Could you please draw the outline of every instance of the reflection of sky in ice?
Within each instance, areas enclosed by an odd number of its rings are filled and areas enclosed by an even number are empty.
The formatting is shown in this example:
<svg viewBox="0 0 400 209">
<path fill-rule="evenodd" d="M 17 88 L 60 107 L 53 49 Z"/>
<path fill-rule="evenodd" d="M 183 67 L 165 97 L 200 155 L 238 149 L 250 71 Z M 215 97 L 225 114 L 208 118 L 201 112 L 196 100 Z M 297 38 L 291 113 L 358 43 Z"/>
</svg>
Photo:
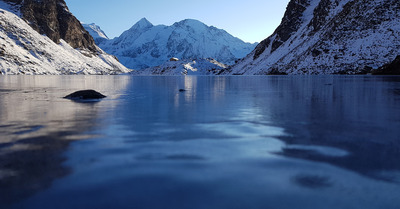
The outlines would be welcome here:
<svg viewBox="0 0 400 209">
<path fill-rule="evenodd" d="M 76 128 L 77 123 L 82 123 L 87 117 L 87 115 L 97 115 L 97 108 L 101 108 L 114 109 L 119 95 L 113 92 L 119 92 L 126 87 L 128 80 L 121 77 L 109 77 L 109 78 L 98 76 L 29 76 L 6 76 L 0 78 L 0 106 L 0 125 L 8 128 L 1 128 L 0 131 L 3 136 L 0 141 L 2 143 L 15 141 L 25 137 L 29 137 L 45 135 L 52 132 L 63 131 Z M 62 98 L 66 95 L 75 91 L 83 89 L 95 89 L 109 95 L 107 103 L 97 104 L 80 104 L 69 101 Z"/>
<path fill-rule="evenodd" d="M 73 169 L 71 174 L 54 182 L 53 186 L 16 206 L 32 208 L 130 208 L 134 206 L 145 208 L 276 208 L 284 209 L 303 208 L 395 208 L 400 204 L 397 195 L 400 191 L 399 174 L 400 166 L 397 162 L 399 155 L 398 129 L 400 122 L 399 95 L 394 93 L 400 80 L 396 78 L 378 77 L 326 77 L 116 77 L 116 81 L 123 78 L 128 81 L 125 89 L 114 93 L 117 97 L 98 103 L 99 107 L 92 128 L 79 134 L 92 136 L 90 140 L 74 142 L 65 154 L 68 159 L 64 165 Z M 112 101 L 113 106 L 106 106 Z"/>
</svg>

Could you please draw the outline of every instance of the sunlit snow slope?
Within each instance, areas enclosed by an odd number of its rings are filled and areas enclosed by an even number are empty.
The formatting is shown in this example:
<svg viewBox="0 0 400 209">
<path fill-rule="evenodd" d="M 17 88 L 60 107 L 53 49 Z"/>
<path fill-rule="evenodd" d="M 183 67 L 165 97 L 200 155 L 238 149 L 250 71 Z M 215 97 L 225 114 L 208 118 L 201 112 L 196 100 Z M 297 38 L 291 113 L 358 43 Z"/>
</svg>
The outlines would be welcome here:
<svg viewBox="0 0 400 209">
<path fill-rule="evenodd" d="M 346 74 L 367 73 L 373 73 L 375 69 L 393 61 L 400 53 L 400 0 L 291 0 L 280 25 L 272 35 L 260 43 L 253 52 L 224 74 L 251 75 L 276 74 L 323 74 L 342 73 Z"/>
<path fill-rule="evenodd" d="M 70 44 L 61 39 L 56 43 L 45 35 L 42 35 L 35 30 L 25 21 L 15 14 L 21 15 L 16 7 L 10 7 L 4 1 L 0 1 L 0 74 L 52 74 L 56 75 L 63 74 L 113 74 L 126 73 L 130 71 L 116 60 L 114 57 L 106 53 L 96 46 L 95 49 L 73 49 Z"/>
<path fill-rule="evenodd" d="M 238 58 L 242 58 L 252 51 L 256 45 L 254 44 L 246 43 L 239 39 L 234 37 L 225 31 L 212 26 L 208 26 L 201 22 L 196 20 L 187 19 L 176 23 L 171 26 L 159 25 L 155 26 L 146 19 L 144 17 L 131 28 L 118 37 L 112 40 L 102 42 L 99 46 L 106 52 L 117 56 L 120 61 L 126 66 L 133 69 L 142 69 L 160 65 L 166 62 L 172 57 L 176 57 L 180 59 L 203 59 L 212 58 L 224 64 L 233 64 Z"/>
<path fill-rule="evenodd" d="M 144 69 L 133 72 L 134 74 L 139 75 L 217 75 L 225 69 L 227 68 L 227 65 L 222 64 L 215 60 L 210 58 L 208 59 L 193 59 L 195 60 L 190 59 L 173 61 L 169 61 L 159 66 Z"/>
<path fill-rule="evenodd" d="M 109 40 L 108 36 L 105 33 L 100 27 L 93 23 L 91 24 L 82 24 L 82 25 L 85 29 L 85 30 L 89 32 L 92 37 L 93 37 L 96 44 L 99 44 L 106 40 Z"/>
</svg>

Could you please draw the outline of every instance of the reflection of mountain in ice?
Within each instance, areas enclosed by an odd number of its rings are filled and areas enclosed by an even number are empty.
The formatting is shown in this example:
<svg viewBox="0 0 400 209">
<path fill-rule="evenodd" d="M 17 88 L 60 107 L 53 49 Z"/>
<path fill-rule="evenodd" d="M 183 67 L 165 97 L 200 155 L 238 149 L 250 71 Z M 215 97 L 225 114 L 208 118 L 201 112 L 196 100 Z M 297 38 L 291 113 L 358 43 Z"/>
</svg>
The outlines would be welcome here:
<svg viewBox="0 0 400 209">
<path fill-rule="evenodd" d="M 20 208 L 114 208 L 116 201 L 120 207 L 137 205 L 147 208 L 161 208 L 166 205 L 171 208 L 184 208 L 188 205 L 195 209 L 210 208 L 277 208 L 282 209 L 335 208 L 359 208 L 368 209 L 397 208 L 400 202 L 397 196 L 400 191 L 399 176 L 400 167 L 398 163 L 400 145 L 398 140 L 400 121 L 400 99 L 396 85 L 400 80 L 394 77 L 210 77 L 161 77 L 139 77 L 129 77 L 124 92 L 98 89 L 111 97 L 97 104 L 83 106 L 88 113 L 97 113 L 93 120 L 88 120 L 84 111 L 74 119 L 91 124 L 84 134 L 96 137 L 89 141 L 76 141 L 64 155 L 67 159 L 64 164 L 73 171 L 47 189 L 19 203 Z M 100 77 L 94 86 L 104 82 L 110 77 Z M 119 82 L 111 82 L 110 89 Z M 60 83 L 69 83 L 68 78 Z"/>
<path fill-rule="evenodd" d="M 101 104 L 114 105 L 113 103 L 118 96 L 118 92 L 123 91 L 130 80 L 126 77 L 112 77 L 105 79 L 101 77 L 94 76 L 60 77 L 46 77 L 4 77 L 0 78 L 3 85 L 0 84 L 0 95 L 2 99 L 0 101 L 1 108 L 0 113 L 1 122 L 3 125 L 8 122 L 19 121 L 26 123 L 27 126 L 41 125 L 43 123 L 60 122 L 58 126 L 46 126 L 38 132 L 60 131 L 66 128 L 75 128 L 77 120 L 85 115 L 92 117 L 97 115 L 98 108 L 98 104 L 92 104 L 93 108 L 89 108 L 81 104 L 71 102 L 62 98 L 66 95 L 78 90 L 87 89 L 95 89 L 109 95 L 109 99 Z M 4 137 L 1 141 L 4 142 Z"/>
<path fill-rule="evenodd" d="M 94 76 L 88 77 L 83 76 L 69 77 L 60 76 L 56 77 L 10 77 L 0 77 L 0 154 L 1 158 L 0 167 L 0 195 L 3 199 L 1 205 L 10 201 L 15 201 L 47 186 L 53 179 L 67 174 L 69 170 L 61 165 L 65 159 L 62 154 L 68 147 L 71 140 L 80 140 L 94 137 L 84 133 L 94 129 L 99 129 L 103 124 L 95 122 L 104 115 L 105 110 L 115 107 L 118 101 L 117 99 L 129 82 L 128 77 L 110 77 L 106 79 Z M 99 103 L 91 104 L 83 104 L 64 99 L 61 97 L 80 89 L 96 89 L 108 95 L 107 99 Z"/>
</svg>

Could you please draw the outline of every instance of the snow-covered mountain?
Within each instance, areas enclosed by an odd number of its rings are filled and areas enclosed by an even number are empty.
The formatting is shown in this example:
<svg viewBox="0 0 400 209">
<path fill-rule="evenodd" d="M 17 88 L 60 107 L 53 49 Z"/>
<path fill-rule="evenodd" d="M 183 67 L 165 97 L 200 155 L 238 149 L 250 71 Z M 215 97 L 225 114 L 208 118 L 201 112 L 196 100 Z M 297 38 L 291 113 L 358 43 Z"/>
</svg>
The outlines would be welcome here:
<svg viewBox="0 0 400 209">
<path fill-rule="evenodd" d="M 144 17 L 131 28 L 118 37 L 112 40 L 102 42 L 99 46 L 105 51 L 116 56 L 125 66 L 135 69 L 142 69 L 160 65 L 168 60 L 172 57 L 176 57 L 180 59 L 189 59 L 212 58 L 226 64 L 233 64 L 238 58 L 242 58 L 253 50 L 256 44 L 246 43 L 239 39 L 234 37 L 225 31 L 212 26 L 208 26 L 199 21 L 188 19 L 175 23 L 171 26 L 159 25 L 155 26 L 146 19 Z"/>
<path fill-rule="evenodd" d="M 63 0 L 46 1 L 28 0 L 0 0 L 0 74 L 114 74 L 131 72 L 125 67 L 119 63 L 115 57 L 106 53 L 94 44 L 94 40 L 75 17 L 69 12 L 68 8 Z"/>
<path fill-rule="evenodd" d="M 85 30 L 89 32 L 92 37 L 93 37 L 96 44 L 98 45 L 104 41 L 109 39 L 107 35 L 105 33 L 100 27 L 93 23 L 91 24 L 86 24 L 82 23 L 82 25 L 85 29 Z"/>
<path fill-rule="evenodd" d="M 245 74 L 249 75 L 272 74 L 298 74 L 365 73 L 373 72 L 378 68 L 393 61 L 400 53 L 400 0 L 291 0 L 287 6 L 287 10 L 280 25 L 272 35 L 263 41 L 245 58 L 240 61 L 224 74 Z"/>
<path fill-rule="evenodd" d="M 215 60 L 210 58 L 206 59 L 184 60 L 180 60 L 172 58 L 170 61 L 166 62 L 159 66 L 148 68 L 142 70 L 134 71 L 133 74 L 138 75 L 216 75 L 223 71 L 228 66 L 223 64 Z"/>
</svg>

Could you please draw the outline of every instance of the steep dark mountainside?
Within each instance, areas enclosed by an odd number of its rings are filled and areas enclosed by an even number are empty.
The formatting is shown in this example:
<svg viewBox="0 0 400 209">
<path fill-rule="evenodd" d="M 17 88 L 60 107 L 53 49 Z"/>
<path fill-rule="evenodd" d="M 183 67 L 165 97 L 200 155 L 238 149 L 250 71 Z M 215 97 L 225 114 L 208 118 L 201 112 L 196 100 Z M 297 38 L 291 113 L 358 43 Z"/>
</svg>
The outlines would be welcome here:
<svg viewBox="0 0 400 209">
<path fill-rule="evenodd" d="M 272 35 L 260 43 L 252 52 L 224 74 L 253 74 L 257 75 L 266 74 L 326 74 L 343 73 L 347 74 L 370 73 L 384 65 L 392 62 L 400 53 L 400 1 L 396 0 L 290 0 L 281 23 Z"/>
<path fill-rule="evenodd" d="M 80 23 L 69 11 L 63 0 L 57 0 L 53 1 L 47 0 L 0 0 L 0 74 L 91 74 L 117 74 L 131 72 L 119 62 L 115 57 L 106 53 L 96 46 L 93 39 Z"/>
<path fill-rule="evenodd" d="M 373 69 L 372 74 L 379 75 L 400 75 L 400 55 L 398 56 L 397 56 L 395 60 L 391 63 L 383 66 L 376 70 L 374 70 Z"/>
<path fill-rule="evenodd" d="M 91 36 L 83 27 L 77 19 L 69 10 L 64 0 L 2 0 L 5 2 L 9 2 L 19 7 L 23 19 L 27 20 L 30 26 L 40 33 L 46 35 L 56 43 L 60 43 L 60 39 L 64 40 L 74 48 L 84 48 L 92 51 L 96 51 L 95 42 Z"/>
<path fill-rule="evenodd" d="M 237 59 L 244 57 L 253 50 L 256 44 L 246 43 L 238 38 L 234 37 L 224 30 L 212 26 L 208 26 L 200 21 L 189 19 L 177 22 L 170 26 L 160 25 L 153 26 L 147 19 L 143 18 L 132 27 L 116 38 L 111 40 L 102 41 L 99 45 L 105 52 L 115 55 L 126 66 L 133 69 L 142 69 L 160 65 L 166 62 L 172 57 L 176 57 L 180 59 L 203 59 L 212 58 L 225 64 L 234 64 Z"/>
</svg>

